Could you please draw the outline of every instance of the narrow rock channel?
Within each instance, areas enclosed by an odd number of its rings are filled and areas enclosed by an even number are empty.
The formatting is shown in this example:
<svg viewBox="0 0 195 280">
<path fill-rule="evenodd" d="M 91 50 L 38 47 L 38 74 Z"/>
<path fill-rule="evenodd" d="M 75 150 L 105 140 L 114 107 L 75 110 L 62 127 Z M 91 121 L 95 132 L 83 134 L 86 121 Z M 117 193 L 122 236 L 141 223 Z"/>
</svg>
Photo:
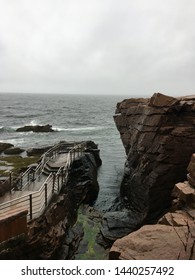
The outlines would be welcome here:
<svg viewBox="0 0 195 280">
<path fill-rule="evenodd" d="M 75 257 L 76 260 L 104 260 L 108 259 L 108 251 L 98 244 L 96 239 L 99 232 L 100 231 L 101 221 L 102 214 L 100 213 L 92 207 L 91 207 L 87 205 L 81 205 L 78 212 L 78 216 L 77 223 L 83 226 L 84 235 L 82 241 L 81 241 L 76 254 Z"/>
</svg>

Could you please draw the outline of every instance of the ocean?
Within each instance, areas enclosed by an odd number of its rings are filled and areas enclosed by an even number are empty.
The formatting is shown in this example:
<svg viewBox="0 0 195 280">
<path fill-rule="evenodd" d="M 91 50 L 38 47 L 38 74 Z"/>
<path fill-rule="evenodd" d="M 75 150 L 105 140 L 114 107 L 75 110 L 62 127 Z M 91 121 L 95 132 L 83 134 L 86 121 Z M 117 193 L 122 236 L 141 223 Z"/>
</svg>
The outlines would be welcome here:
<svg viewBox="0 0 195 280">
<path fill-rule="evenodd" d="M 113 116 L 115 112 L 116 104 L 128 96 L 119 96 L 69 95 L 55 94 L 0 94 L 0 142 L 5 142 L 13 144 L 18 147 L 27 148 L 42 146 L 52 145 L 62 140 L 66 141 L 91 140 L 98 144 L 102 161 L 102 165 L 99 169 L 98 174 L 98 180 L 100 187 L 98 198 L 94 206 L 97 210 L 105 211 L 109 211 L 113 204 L 114 200 L 118 197 L 125 159 L 125 152 L 120 137 L 119 133 L 116 128 L 114 123 Z M 16 132 L 16 128 L 26 125 L 45 125 L 50 123 L 55 131 L 50 133 Z"/>
</svg>

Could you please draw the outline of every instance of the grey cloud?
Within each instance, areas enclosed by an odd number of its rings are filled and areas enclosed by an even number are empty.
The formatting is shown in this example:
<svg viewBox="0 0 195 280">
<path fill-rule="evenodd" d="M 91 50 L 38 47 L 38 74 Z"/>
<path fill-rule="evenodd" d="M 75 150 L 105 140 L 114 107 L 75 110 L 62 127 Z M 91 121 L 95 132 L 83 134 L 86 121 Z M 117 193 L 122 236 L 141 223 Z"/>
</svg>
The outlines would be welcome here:
<svg viewBox="0 0 195 280">
<path fill-rule="evenodd" d="M 74 0 L 70 1 L 55 0 L 33 0 L 0 0 L 0 17 L 2 23 L 0 29 L 0 91 L 83 93 L 132 94 L 150 94 L 156 91 L 160 91 L 170 94 L 193 93 L 195 84 L 194 75 L 195 20 L 194 16 L 195 4 L 193 0 L 186 1 L 182 0 L 166 0 L 162 1 L 152 0 L 125 0 L 121 1 L 111 0 Z"/>
</svg>

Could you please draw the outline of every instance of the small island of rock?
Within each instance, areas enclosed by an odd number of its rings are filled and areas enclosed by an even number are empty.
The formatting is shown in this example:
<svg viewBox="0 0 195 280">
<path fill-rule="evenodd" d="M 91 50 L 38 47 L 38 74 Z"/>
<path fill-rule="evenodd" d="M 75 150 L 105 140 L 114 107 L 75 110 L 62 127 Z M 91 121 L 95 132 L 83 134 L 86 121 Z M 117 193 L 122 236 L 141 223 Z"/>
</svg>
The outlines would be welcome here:
<svg viewBox="0 0 195 280">
<path fill-rule="evenodd" d="M 31 131 L 37 133 L 53 132 L 55 131 L 52 129 L 52 125 L 46 124 L 48 125 L 34 125 L 36 126 L 30 125 L 24 126 L 17 129 L 16 128 L 16 132 L 29 132 Z"/>
</svg>

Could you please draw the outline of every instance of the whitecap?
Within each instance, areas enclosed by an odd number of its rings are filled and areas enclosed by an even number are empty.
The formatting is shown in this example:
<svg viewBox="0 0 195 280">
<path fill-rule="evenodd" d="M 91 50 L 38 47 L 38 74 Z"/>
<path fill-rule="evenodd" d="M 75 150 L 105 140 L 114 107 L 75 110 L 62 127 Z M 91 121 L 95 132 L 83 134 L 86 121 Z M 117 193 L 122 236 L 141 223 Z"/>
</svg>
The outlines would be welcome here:
<svg viewBox="0 0 195 280">
<path fill-rule="evenodd" d="M 54 127 L 53 129 L 56 131 L 81 131 L 96 130 L 100 130 L 106 128 L 102 126 L 95 126 L 93 127 L 80 127 L 74 128 L 76 127 L 70 128 Z"/>
</svg>

